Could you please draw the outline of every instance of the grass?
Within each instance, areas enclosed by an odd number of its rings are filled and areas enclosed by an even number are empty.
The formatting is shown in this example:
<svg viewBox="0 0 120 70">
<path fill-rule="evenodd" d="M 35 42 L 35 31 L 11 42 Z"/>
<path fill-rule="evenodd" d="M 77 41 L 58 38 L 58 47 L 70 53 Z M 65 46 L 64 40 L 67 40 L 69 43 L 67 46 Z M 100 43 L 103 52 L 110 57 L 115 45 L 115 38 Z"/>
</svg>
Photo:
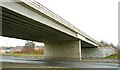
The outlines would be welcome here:
<svg viewBox="0 0 120 70">
<path fill-rule="evenodd" d="M 44 57 L 44 54 L 26 54 L 14 53 L 15 54 L 12 53 L 10 54 L 2 54 L 2 56 L 34 56 L 38 57 L 36 56 L 40 57 Z"/>
<path fill-rule="evenodd" d="M 120 56 L 117 55 L 119 54 L 114 54 L 110 55 L 104 58 L 120 58 Z"/>
<path fill-rule="evenodd" d="M 104 58 L 118 58 L 112 55 L 108 56 Z"/>
</svg>

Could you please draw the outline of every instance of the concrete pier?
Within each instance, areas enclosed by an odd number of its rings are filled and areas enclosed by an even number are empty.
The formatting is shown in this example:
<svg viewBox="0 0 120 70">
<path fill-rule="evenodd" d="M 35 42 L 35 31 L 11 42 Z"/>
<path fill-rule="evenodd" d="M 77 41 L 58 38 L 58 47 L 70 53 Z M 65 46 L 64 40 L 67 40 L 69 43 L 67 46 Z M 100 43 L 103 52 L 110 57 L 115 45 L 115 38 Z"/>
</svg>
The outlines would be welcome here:
<svg viewBox="0 0 120 70">
<path fill-rule="evenodd" d="M 81 56 L 81 41 L 79 40 L 80 41 L 75 40 L 72 40 L 68 41 L 59 41 L 55 42 L 57 41 L 53 42 L 46 42 L 45 45 L 45 56 L 46 60 L 63 60 L 61 59 L 66 60 L 80 60 Z"/>
</svg>

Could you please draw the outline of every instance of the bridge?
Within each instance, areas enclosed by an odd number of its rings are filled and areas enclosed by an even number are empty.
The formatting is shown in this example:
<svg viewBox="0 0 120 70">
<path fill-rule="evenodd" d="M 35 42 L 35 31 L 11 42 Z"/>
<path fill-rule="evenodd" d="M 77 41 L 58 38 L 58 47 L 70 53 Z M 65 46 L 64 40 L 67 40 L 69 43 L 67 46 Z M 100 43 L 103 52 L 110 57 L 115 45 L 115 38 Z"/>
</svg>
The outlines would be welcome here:
<svg viewBox="0 0 120 70">
<path fill-rule="evenodd" d="M 45 56 L 46 60 L 53 59 L 58 59 L 65 60 L 63 59 L 76 60 L 80 60 L 81 58 L 81 48 L 87 47 L 91 48 L 95 48 L 98 47 L 99 43 L 91 37 L 83 32 L 77 28 L 61 17 L 56 14 L 39 3 L 37 1 L 33 0 L 0 0 L 1 4 L 0 2 L 1 9 L 2 9 L 0 14 L 2 21 L 1 28 L 2 32 L 1 35 L 7 37 L 11 37 L 21 39 L 30 40 L 44 43 L 45 45 Z"/>
</svg>

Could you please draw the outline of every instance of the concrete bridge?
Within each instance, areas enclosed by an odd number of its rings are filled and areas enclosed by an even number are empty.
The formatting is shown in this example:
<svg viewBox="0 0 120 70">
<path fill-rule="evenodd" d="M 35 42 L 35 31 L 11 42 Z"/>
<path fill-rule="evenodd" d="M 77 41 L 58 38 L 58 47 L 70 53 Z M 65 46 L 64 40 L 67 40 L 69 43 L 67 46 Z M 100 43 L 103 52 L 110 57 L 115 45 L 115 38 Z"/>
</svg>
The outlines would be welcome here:
<svg viewBox="0 0 120 70">
<path fill-rule="evenodd" d="M 0 0 L 1 1 L 0 5 L 2 10 L 1 11 L 0 15 L 2 19 L 1 29 L 2 31 L 1 35 L 3 36 L 17 38 L 22 39 L 35 41 L 39 42 L 43 42 L 45 45 L 45 58 L 48 59 L 63 59 L 76 60 L 80 60 L 81 58 L 81 48 L 87 47 L 91 48 L 95 47 L 94 48 L 98 47 L 99 43 L 88 35 L 83 32 L 62 18 L 36 1 L 34 0 Z"/>
</svg>

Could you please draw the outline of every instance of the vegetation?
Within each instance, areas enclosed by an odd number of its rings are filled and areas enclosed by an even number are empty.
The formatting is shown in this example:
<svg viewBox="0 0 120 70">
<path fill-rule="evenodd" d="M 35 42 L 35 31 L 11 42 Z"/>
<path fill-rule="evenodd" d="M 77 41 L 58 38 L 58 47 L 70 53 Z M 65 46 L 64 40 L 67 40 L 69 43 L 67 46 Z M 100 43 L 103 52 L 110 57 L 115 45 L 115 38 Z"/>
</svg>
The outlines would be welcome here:
<svg viewBox="0 0 120 70">
<path fill-rule="evenodd" d="M 35 47 L 35 43 L 32 41 L 33 42 L 29 41 L 26 41 L 24 48 L 29 49 L 34 49 Z"/>
<path fill-rule="evenodd" d="M 24 44 L 26 45 L 23 47 L 24 48 L 20 50 L 22 51 L 14 51 L 9 54 L 1 54 L 4 56 L 44 56 L 44 48 L 41 48 L 35 49 L 35 43 L 31 42 L 32 41 L 28 41 Z"/>
<path fill-rule="evenodd" d="M 43 56 L 44 52 L 44 49 L 43 48 L 38 50 L 32 49 L 27 48 L 29 49 L 25 48 L 24 48 L 20 51 L 13 52 L 15 55 L 15 53 L 20 54 L 42 54 Z"/>
<path fill-rule="evenodd" d="M 35 48 L 35 43 L 30 41 L 26 41 L 24 48 L 20 51 L 13 52 L 13 53 L 22 54 L 42 54 L 43 56 L 44 52 L 44 49 L 43 48 L 39 49 L 35 50 L 37 49 L 33 49 Z"/>
<path fill-rule="evenodd" d="M 120 49 L 118 49 L 117 48 L 116 53 L 106 57 L 107 58 L 120 58 Z"/>
<path fill-rule="evenodd" d="M 101 47 L 111 47 L 115 49 L 115 54 L 110 55 L 105 58 L 120 58 L 120 48 L 119 50 L 118 46 L 114 46 L 113 43 L 110 43 L 110 44 L 102 40 L 101 41 L 99 45 Z"/>
<path fill-rule="evenodd" d="M 34 56 L 43 57 L 45 55 L 41 54 L 23 54 L 14 53 L 10 54 L 2 54 L 2 56 Z"/>
<path fill-rule="evenodd" d="M 108 58 L 118 58 L 118 55 L 116 54 L 112 54 L 112 55 L 105 57 Z"/>
<path fill-rule="evenodd" d="M 102 40 L 101 39 L 99 46 L 102 47 L 116 47 L 112 44 L 114 43 L 110 43 L 110 44 Z"/>
</svg>

